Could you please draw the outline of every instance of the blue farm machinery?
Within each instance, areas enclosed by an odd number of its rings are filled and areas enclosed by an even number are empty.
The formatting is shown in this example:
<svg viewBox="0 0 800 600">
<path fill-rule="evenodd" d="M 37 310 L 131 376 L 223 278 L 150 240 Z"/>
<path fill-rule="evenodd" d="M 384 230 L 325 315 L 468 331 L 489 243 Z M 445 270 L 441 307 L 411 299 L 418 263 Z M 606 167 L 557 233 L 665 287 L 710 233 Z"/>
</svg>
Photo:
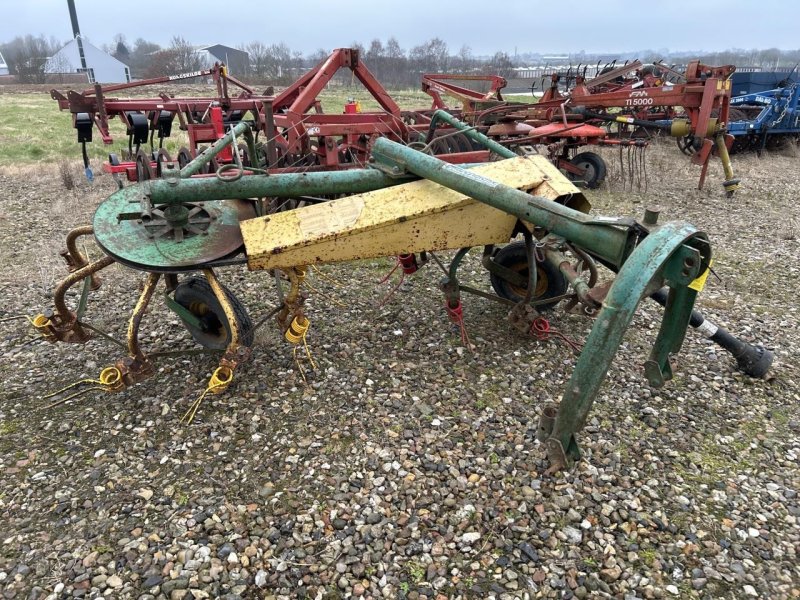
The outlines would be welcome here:
<svg viewBox="0 0 800 600">
<path fill-rule="evenodd" d="M 748 150 L 760 152 L 764 149 L 774 148 L 786 141 L 800 141 L 800 82 L 794 82 L 775 89 L 755 92 L 731 98 L 728 133 L 734 137 L 733 151 L 741 151 Z"/>
</svg>

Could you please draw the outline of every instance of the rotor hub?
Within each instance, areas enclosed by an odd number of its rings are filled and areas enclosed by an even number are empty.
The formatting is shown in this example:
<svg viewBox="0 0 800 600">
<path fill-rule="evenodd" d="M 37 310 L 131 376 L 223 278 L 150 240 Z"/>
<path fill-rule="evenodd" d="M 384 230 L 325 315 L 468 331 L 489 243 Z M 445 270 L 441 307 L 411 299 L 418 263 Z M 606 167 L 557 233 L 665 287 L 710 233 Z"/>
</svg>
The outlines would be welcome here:
<svg viewBox="0 0 800 600">
<path fill-rule="evenodd" d="M 207 210 L 202 203 L 184 203 L 154 208 L 149 214 L 143 216 L 138 221 L 146 230 L 149 239 L 164 238 L 171 239 L 177 243 L 181 243 L 188 237 L 199 235 L 207 235 L 210 224 L 216 219 L 215 215 Z"/>
</svg>

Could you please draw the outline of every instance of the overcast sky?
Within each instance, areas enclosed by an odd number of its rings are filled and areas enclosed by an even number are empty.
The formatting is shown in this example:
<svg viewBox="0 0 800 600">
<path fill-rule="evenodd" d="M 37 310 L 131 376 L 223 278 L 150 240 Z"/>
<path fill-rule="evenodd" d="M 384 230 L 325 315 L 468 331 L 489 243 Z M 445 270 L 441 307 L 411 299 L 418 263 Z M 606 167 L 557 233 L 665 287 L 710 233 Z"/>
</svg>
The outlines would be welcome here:
<svg viewBox="0 0 800 600">
<path fill-rule="evenodd" d="M 279 2 L 248 0 L 133 0 L 129 2 L 109 0 L 76 0 L 81 33 L 97 46 L 110 42 L 116 33 L 123 33 L 131 43 L 139 37 L 167 46 L 173 35 L 181 35 L 195 45 L 218 43 L 234 46 L 256 40 L 269 44 L 281 41 L 304 53 L 347 46 L 356 40 L 368 46 L 370 39 L 396 37 L 405 51 L 434 36 L 444 39 L 453 54 L 466 43 L 477 56 L 501 50 L 510 53 L 626 52 L 648 49 L 715 51 L 731 48 L 766 48 L 795 49 L 799 47 L 798 20 L 800 5 L 794 0 L 673 0 L 580 2 L 520 0 L 391 0 L 286 0 Z M 67 0 L 1 0 L 0 43 L 26 33 L 50 35 L 65 41 L 72 37 Z"/>
</svg>

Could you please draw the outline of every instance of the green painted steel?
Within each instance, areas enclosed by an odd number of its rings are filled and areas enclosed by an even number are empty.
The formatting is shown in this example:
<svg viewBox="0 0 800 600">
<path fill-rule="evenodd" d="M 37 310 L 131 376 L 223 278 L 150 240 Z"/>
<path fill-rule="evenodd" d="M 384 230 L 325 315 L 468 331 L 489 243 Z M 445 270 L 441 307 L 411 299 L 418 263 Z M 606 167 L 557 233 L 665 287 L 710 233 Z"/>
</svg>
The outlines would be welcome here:
<svg viewBox="0 0 800 600">
<path fill-rule="evenodd" d="M 177 272 L 201 268 L 203 263 L 230 255 L 241 247 L 242 241 L 239 223 L 243 207 L 239 201 L 231 201 L 208 203 L 203 208 L 211 218 L 209 223 L 205 226 L 206 234 L 186 236 L 181 241 L 162 235 L 156 230 L 148 230 L 139 218 L 120 218 L 121 214 L 136 216 L 141 209 L 141 189 L 140 184 L 125 188 L 113 194 L 97 208 L 93 218 L 94 235 L 97 242 L 105 252 L 126 265 L 150 271 Z M 252 217 L 256 213 L 251 209 L 247 216 Z"/>
<path fill-rule="evenodd" d="M 252 218 L 256 213 L 245 214 L 242 203 L 251 204 L 244 199 L 270 197 L 288 197 L 361 193 L 400 184 L 415 179 L 413 175 L 390 176 L 376 169 L 361 169 L 345 171 L 260 175 L 253 175 L 232 179 L 222 177 L 180 178 L 171 173 L 169 177 L 142 182 L 115 192 L 97 208 L 93 219 L 94 235 L 99 245 L 117 260 L 135 268 L 168 272 L 175 272 L 199 269 L 205 263 L 228 256 L 240 249 L 242 243 L 239 222 L 242 218 Z M 212 218 L 205 234 L 186 236 L 179 240 L 167 235 L 153 235 L 154 227 L 146 228 L 139 215 L 143 208 L 163 212 L 165 208 L 186 203 L 203 208 Z"/>
<path fill-rule="evenodd" d="M 515 152 L 505 147 L 476 130 L 470 125 L 459 120 L 445 111 L 441 110 L 436 110 L 431 119 L 428 141 L 430 143 L 432 134 L 438 121 L 442 121 L 447 123 L 460 131 L 466 136 L 475 141 L 496 154 L 504 158 L 512 158 L 518 156 Z"/>
<path fill-rule="evenodd" d="M 177 302 L 172 298 L 171 293 L 164 293 L 163 298 L 168 308 L 174 312 L 177 316 L 189 326 L 202 331 L 202 321 L 190 310 Z"/>
<path fill-rule="evenodd" d="M 561 465 L 580 456 L 574 434 L 584 426 L 591 407 L 641 299 L 661 287 L 665 282 L 673 287 L 672 304 L 665 313 L 660 331 L 648 362 L 651 368 L 657 368 L 662 378 L 671 375 L 668 364 L 668 354 L 676 352 L 680 347 L 697 293 L 685 287 L 709 264 L 710 248 L 704 235 L 688 223 L 672 222 L 664 225 L 643 240 L 621 268 L 603 303 L 603 307 L 585 344 L 562 399 L 553 429 L 547 441 L 548 456 L 552 464 Z M 669 281 L 669 272 L 680 272 L 680 281 Z M 687 257 L 693 257 L 692 265 L 687 264 Z"/>
<path fill-rule="evenodd" d="M 372 154 L 378 162 L 388 166 L 401 167 L 421 177 L 428 179 L 534 224 L 579 245 L 596 256 L 616 266 L 620 267 L 635 245 L 637 233 L 632 227 L 620 226 L 620 221 L 615 219 L 605 221 L 601 218 L 590 216 L 562 205 L 501 184 L 457 166 L 449 164 L 430 156 L 384 138 L 380 138 L 374 142 Z"/>
<path fill-rule="evenodd" d="M 222 255 L 228 248 L 220 246 L 220 239 L 236 248 L 243 206 L 253 209 L 245 199 L 352 194 L 381 189 L 423 177 L 545 229 L 553 239 L 563 238 L 582 248 L 619 271 L 585 344 L 545 443 L 550 461 L 557 468 L 580 456 L 575 434 L 582 428 L 640 300 L 666 284 L 671 288 L 661 327 L 645 369 L 650 383 L 658 386 L 671 377 L 669 355 L 680 350 L 697 292 L 687 287 L 707 266 L 710 259 L 710 247 L 704 235 L 687 223 L 670 223 L 648 230 L 630 219 L 610 219 L 590 216 L 557 203 L 520 191 L 381 137 L 372 148 L 377 168 L 345 171 L 239 176 L 232 177 L 186 178 L 186 168 L 163 179 L 147 181 L 118 191 L 99 206 L 94 219 L 95 237 L 103 249 L 123 262 L 149 270 L 181 270 L 175 267 L 201 268 L 198 257 Z M 208 223 L 208 234 L 169 240 L 151 233 L 139 219 L 142 210 L 159 211 L 187 202 L 214 216 Z M 474 131 L 463 132 L 503 156 L 516 156 Z M 462 249 L 451 264 L 451 294 L 457 294 L 456 270 L 467 249 Z M 200 170 L 214 155 L 210 152 L 191 162 L 191 172 Z M 463 124 L 442 112 L 437 118 L 463 130 Z M 245 123 L 236 132 L 248 138 L 248 147 L 252 146 Z M 555 262 L 562 259 L 555 249 L 550 249 L 548 259 Z M 224 139 L 214 145 L 214 153 L 225 145 Z M 579 291 L 584 282 L 575 280 Z M 234 136 L 226 136 L 229 144 Z"/>
<path fill-rule="evenodd" d="M 153 204 L 171 204 L 188 202 L 214 201 L 230 198 L 296 197 L 307 195 L 313 196 L 363 193 L 408 182 L 418 178 L 412 175 L 390 176 L 376 169 L 355 169 L 343 171 L 332 171 L 262 175 L 249 175 L 233 181 L 227 181 L 214 177 L 173 180 L 154 179 L 124 189 L 114 195 L 125 192 L 133 203 L 143 196 L 147 195 Z"/>
<path fill-rule="evenodd" d="M 179 176 L 186 178 L 199 173 L 203 168 L 206 165 L 228 145 L 232 143 L 233 137 L 230 131 L 182 168 Z M 233 132 L 236 136 L 248 134 L 252 140 L 252 133 L 249 124 L 245 122 L 240 122 L 233 128 Z M 234 148 L 234 152 L 238 149 Z"/>
</svg>

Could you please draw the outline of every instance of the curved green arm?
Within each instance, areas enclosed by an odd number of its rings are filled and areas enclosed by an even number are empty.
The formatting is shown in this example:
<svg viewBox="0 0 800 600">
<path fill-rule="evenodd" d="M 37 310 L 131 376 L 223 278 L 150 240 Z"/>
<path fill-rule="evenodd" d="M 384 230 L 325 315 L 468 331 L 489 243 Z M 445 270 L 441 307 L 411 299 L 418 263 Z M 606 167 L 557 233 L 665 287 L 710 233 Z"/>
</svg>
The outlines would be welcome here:
<svg viewBox="0 0 800 600">
<path fill-rule="evenodd" d="M 658 385 L 671 377 L 668 355 L 680 349 L 697 292 L 687 287 L 707 265 L 710 257 L 710 248 L 704 235 L 688 223 L 672 222 L 664 225 L 644 239 L 621 268 L 605 300 L 564 393 L 552 430 L 546 441 L 547 454 L 553 469 L 564 468 L 581 455 L 574 435 L 584 426 L 591 407 L 641 299 L 666 283 L 672 289 L 659 334 L 647 365 L 648 377 L 652 384 Z"/>
</svg>

